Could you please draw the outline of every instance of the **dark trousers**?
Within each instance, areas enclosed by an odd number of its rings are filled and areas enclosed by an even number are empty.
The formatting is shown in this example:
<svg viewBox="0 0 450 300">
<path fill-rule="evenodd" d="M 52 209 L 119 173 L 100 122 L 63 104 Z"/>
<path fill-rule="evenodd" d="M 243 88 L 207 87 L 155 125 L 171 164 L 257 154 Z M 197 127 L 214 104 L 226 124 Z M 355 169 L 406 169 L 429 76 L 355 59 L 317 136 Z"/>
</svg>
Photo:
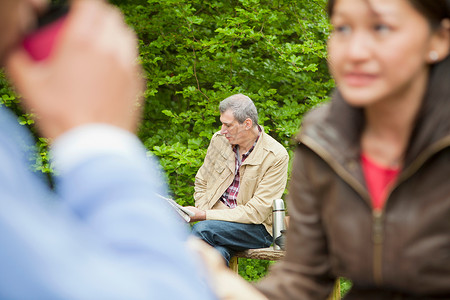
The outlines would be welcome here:
<svg viewBox="0 0 450 300">
<path fill-rule="evenodd" d="M 223 221 L 215 220 L 205 220 L 195 224 L 192 229 L 192 233 L 212 246 L 222 254 L 228 266 L 230 258 L 236 253 L 244 250 L 269 247 L 272 243 L 272 236 L 270 235 L 262 224 L 247 224 Z"/>
</svg>

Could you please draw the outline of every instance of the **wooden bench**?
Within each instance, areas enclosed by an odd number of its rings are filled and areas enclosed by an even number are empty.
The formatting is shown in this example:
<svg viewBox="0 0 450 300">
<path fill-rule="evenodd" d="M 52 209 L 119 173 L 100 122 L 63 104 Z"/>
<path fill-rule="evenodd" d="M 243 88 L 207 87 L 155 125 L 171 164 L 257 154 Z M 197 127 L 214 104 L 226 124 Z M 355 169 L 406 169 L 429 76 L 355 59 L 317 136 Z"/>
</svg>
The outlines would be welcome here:
<svg viewBox="0 0 450 300">
<path fill-rule="evenodd" d="M 231 270 L 238 273 L 238 259 L 240 258 L 257 259 L 275 261 L 279 260 L 285 256 L 285 251 L 279 250 L 274 250 L 272 246 L 268 248 L 254 249 L 250 249 L 245 251 L 236 253 L 230 260 L 229 265 Z M 340 285 L 339 278 L 336 282 L 333 292 L 327 300 L 337 300 L 341 299 L 340 292 Z"/>
<path fill-rule="evenodd" d="M 230 269 L 231 269 L 237 273 L 238 271 L 238 258 L 245 258 L 254 259 L 267 260 L 276 261 L 284 257 L 285 253 L 285 251 L 279 250 L 275 250 L 271 247 L 267 248 L 255 249 L 250 249 L 245 251 L 236 253 L 231 259 L 229 263 Z"/>
</svg>

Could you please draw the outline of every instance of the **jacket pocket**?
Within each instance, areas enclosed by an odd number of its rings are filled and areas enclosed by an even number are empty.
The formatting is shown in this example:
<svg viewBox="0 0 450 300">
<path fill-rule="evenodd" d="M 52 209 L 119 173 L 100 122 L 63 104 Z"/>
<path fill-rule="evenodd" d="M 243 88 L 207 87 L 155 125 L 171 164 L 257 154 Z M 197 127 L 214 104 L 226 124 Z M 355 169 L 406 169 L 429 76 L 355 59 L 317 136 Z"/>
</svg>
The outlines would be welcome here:
<svg viewBox="0 0 450 300">
<path fill-rule="evenodd" d="M 214 167 L 214 171 L 219 174 L 222 174 L 225 168 L 225 165 L 221 164 L 215 164 Z"/>
<path fill-rule="evenodd" d="M 261 166 L 248 166 L 248 165 L 244 167 L 246 168 L 241 167 L 241 174 L 240 174 L 243 181 L 255 182 L 254 181 L 254 180 L 258 180 L 261 174 Z"/>
</svg>

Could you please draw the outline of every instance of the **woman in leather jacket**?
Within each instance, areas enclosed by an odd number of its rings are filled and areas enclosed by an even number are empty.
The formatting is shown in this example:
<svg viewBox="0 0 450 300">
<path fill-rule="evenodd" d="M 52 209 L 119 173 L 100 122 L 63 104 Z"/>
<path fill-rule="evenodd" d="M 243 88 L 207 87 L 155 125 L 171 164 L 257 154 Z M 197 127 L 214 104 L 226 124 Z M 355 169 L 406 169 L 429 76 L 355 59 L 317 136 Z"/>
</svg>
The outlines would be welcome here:
<svg viewBox="0 0 450 300">
<path fill-rule="evenodd" d="M 331 102 L 311 112 L 303 121 L 292 170 L 288 204 L 290 218 L 285 259 L 274 266 L 267 278 L 257 286 L 269 299 L 324 299 L 331 293 L 335 280 L 340 277 L 350 278 L 354 285 L 345 299 L 450 299 L 450 12 L 450 0 L 329 0 L 329 14 L 333 29 L 328 44 L 330 70 L 338 86 Z"/>
</svg>

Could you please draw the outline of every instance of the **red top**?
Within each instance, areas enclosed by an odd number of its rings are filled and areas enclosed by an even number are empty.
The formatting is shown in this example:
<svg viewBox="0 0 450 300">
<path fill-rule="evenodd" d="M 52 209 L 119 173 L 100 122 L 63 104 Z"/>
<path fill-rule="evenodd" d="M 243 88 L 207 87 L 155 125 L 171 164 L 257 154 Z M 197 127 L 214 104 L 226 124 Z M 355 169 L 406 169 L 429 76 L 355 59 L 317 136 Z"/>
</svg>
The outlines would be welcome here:
<svg viewBox="0 0 450 300">
<path fill-rule="evenodd" d="M 372 203 L 374 210 L 381 210 L 385 203 L 387 195 L 386 194 L 390 186 L 390 185 L 394 183 L 397 177 L 400 172 L 400 168 L 390 168 L 378 165 L 374 162 L 369 159 L 365 154 L 361 154 L 361 159 L 362 167 L 369 193 L 371 197 Z"/>
</svg>

